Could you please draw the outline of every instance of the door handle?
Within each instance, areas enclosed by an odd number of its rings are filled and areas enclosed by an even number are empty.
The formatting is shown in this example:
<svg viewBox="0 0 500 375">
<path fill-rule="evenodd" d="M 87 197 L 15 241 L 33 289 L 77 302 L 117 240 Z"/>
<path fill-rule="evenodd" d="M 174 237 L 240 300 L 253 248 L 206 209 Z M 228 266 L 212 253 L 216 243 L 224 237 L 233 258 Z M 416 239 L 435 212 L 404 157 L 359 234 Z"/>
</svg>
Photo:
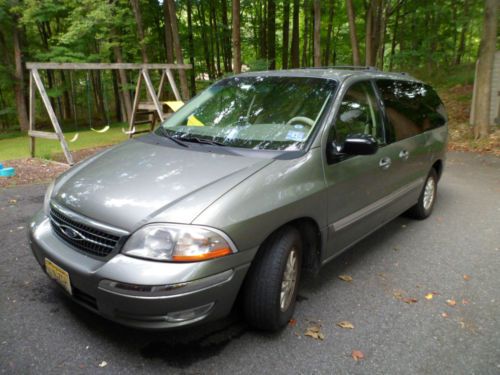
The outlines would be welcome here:
<svg viewBox="0 0 500 375">
<path fill-rule="evenodd" d="M 385 170 L 389 168 L 392 162 L 390 158 L 388 157 L 383 157 L 379 162 L 379 167 Z"/>
<path fill-rule="evenodd" d="M 405 160 L 407 160 L 409 157 L 409 151 L 405 150 L 401 150 L 399 154 L 399 158 Z"/>
</svg>

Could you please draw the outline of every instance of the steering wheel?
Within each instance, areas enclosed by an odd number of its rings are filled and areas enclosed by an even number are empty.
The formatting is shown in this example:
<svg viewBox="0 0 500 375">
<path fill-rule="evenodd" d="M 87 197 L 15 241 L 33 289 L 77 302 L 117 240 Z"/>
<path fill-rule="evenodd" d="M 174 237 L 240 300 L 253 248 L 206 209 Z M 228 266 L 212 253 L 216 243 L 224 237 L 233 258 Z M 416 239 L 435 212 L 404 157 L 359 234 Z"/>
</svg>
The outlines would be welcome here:
<svg viewBox="0 0 500 375">
<path fill-rule="evenodd" d="M 296 116 L 287 121 L 286 125 L 289 125 L 293 123 L 294 122 L 299 122 L 310 127 L 313 127 L 314 125 L 314 120 L 304 116 Z"/>
</svg>

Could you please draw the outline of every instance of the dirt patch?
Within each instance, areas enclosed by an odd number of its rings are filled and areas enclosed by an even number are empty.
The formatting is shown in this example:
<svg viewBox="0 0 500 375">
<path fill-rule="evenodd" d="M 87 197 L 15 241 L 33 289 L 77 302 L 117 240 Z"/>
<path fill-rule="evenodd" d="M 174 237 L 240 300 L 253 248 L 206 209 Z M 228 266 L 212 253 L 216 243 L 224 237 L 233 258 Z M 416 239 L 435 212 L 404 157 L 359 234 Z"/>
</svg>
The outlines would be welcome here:
<svg viewBox="0 0 500 375">
<path fill-rule="evenodd" d="M 100 151 L 105 149 L 111 147 L 111 145 L 107 145 L 109 146 L 105 146 L 83 149 L 84 150 L 73 151 L 72 154 L 75 163 L 76 163 L 89 157 Z M 54 155 L 53 158 L 56 162 L 67 163 L 66 159 L 63 153 L 62 152 Z"/>
<path fill-rule="evenodd" d="M 473 139 L 472 129 L 469 124 L 471 101 L 472 97 L 473 85 L 459 85 L 445 90 L 441 90 L 439 94 L 445 105 L 449 118 L 449 149 L 457 151 L 467 151 L 492 154 L 500 157 L 500 129 L 496 128 L 492 129 L 492 132 L 488 138 L 477 141 Z"/>
<path fill-rule="evenodd" d="M 62 153 L 55 156 L 56 161 L 51 161 L 43 159 L 31 158 L 18 159 L 14 160 L 8 160 L 1 163 L 6 167 L 15 167 L 16 175 L 12 177 L 0 177 L 0 188 L 40 183 L 46 183 L 54 179 L 70 167 L 65 162 L 64 156 Z M 75 162 L 80 161 L 106 148 L 107 147 L 97 147 L 73 152 L 73 157 Z"/>
<path fill-rule="evenodd" d="M 16 175 L 12 177 L 0 177 L 0 187 L 5 187 L 30 184 L 48 182 L 69 168 L 69 166 L 60 163 L 39 159 L 33 159 L 28 158 L 24 159 L 10 160 L 3 162 L 4 167 L 14 167 L 15 169 Z"/>
</svg>

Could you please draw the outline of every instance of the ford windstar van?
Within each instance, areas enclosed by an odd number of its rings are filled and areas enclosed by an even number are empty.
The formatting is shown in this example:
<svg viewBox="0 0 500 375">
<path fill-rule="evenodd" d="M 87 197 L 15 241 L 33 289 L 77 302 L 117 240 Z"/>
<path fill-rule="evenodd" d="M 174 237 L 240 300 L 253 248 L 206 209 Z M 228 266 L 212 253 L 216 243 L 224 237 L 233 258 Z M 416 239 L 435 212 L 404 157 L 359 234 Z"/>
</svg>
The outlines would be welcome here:
<svg viewBox="0 0 500 375">
<path fill-rule="evenodd" d="M 164 329 L 191 325 L 220 318 L 228 314 L 238 298 L 248 323 L 258 329 L 275 330 L 285 325 L 293 314 L 300 277 L 304 270 L 314 271 L 386 223 L 404 212 L 420 220 L 430 215 L 434 207 L 438 182 L 443 170 L 447 140 L 447 118 L 443 104 L 432 87 L 405 74 L 383 72 L 370 68 L 325 68 L 246 73 L 219 81 L 188 102 L 150 134 L 110 148 L 76 165 L 58 178 L 47 189 L 43 208 L 34 218 L 30 226 L 30 239 L 33 253 L 45 272 L 59 284 L 74 301 L 113 321 L 139 328 Z"/>
</svg>

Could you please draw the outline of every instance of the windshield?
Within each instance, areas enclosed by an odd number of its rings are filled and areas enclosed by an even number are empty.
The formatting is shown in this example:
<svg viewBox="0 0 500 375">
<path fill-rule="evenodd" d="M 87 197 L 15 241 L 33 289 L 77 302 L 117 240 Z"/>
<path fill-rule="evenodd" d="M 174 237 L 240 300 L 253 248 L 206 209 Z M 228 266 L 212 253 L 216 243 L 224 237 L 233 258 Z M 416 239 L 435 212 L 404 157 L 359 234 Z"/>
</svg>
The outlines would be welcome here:
<svg viewBox="0 0 500 375">
<path fill-rule="evenodd" d="M 324 78 L 257 76 L 255 77 L 234 77 L 223 80 L 210 87 L 184 106 L 164 123 L 158 134 L 168 135 L 183 140 L 237 147 L 257 149 L 284 150 L 300 150 L 311 134 L 336 87 L 336 82 Z"/>
</svg>

